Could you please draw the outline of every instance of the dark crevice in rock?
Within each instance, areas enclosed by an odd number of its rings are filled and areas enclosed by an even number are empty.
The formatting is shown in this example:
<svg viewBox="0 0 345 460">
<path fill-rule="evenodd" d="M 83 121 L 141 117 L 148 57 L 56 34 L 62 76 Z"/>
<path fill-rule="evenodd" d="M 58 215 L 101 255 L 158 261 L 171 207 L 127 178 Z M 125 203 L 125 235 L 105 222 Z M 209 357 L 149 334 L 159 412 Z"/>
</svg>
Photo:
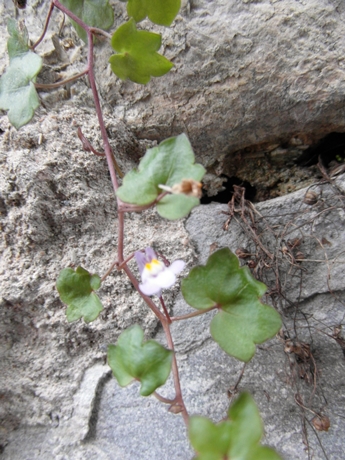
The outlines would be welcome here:
<svg viewBox="0 0 345 460">
<path fill-rule="evenodd" d="M 103 391 L 105 385 L 112 377 L 111 371 L 100 379 L 98 383 L 95 396 L 91 415 L 89 421 L 89 428 L 87 433 L 83 441 L 86 443 L 91 441 L 96 438 L 96 434 L 98 418 L 99 414 L 101 399 Z"/>
<path fill-rule="evenodd" d="M 244 181 L 235 176 L 231 177 L 225 175 L 221 175 L 227 179 L 223 183 L 224 189 L 217 194 L 213 196 L 207 196 L 206 194 L 200 199 L 201 204 L 208 204 L 212 202 L 215 202 L 227 204 L 231 199 L 234 192 L 234 185 L 240 186 L 245 188 L 245 198 L 251 201 L 254 201 L 256 193 L 256 188 L 251 185 L 248 181 Z"/>
<path fill-rule="evenodd" d="M 296 164 L 307 166 L 317 164 L 320 158 L 322 163 L 327 167 L 331 161 L 341 161 L 341 162 L 345 160 L 345 133 L 333 132 L 328 134 L 317 142 L 316 144 L 311 146 L 296 160 Z"/>
</svg>

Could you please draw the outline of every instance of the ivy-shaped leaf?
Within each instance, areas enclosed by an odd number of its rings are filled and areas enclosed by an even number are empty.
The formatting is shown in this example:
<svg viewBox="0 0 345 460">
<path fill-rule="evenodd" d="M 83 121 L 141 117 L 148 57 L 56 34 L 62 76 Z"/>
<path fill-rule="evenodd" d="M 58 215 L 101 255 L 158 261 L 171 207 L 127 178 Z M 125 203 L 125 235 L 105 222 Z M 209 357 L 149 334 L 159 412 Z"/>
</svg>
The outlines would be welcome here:
<svg viewBox="0 0 345 460">
<path fill-rule="evenodd" d="M 29 51 L 27 30 L 24 25 L 18 26 L 15 20 L 8 21 L 8 29 L 10 36 L 8 40 L 7 45 L 10 60 L 10 64 L 5 73 L 0 80 L 0 109 L 8 111 L 8 117 L 11 124 L 17 129 L 26 124 L 32 119 L 34 112 L 40 104 L 39 99 L 34 84 L 35 79 L 42 66 L 42 58 L 30 50 Z"/>
<path fill-rule="evenodd" d="M 147 17 L 154 23 L 160 25 L 166 26 L 170 26 L 177 14 L 180 8 L 181 4 L 181 0 L 128 0 L 127 9 L 128 15 L 134 18 L 136 22 L 140 22 L 142 20 Z"/>
<path fill-rule="evenodd" d="M 107 30 L 114 24 L 114 12 L 108 0 L 60 0 L 63 5 L 89 26 Z M 73 21 L 71 21 L 79 36 L 85 42 L 87 42 L 87 35 L 84 29 Z"/>
<path fill-rule="evenodd" d="M 147 341 L 143 343 L 144 334 L 140 326 L 134 325 L 123 332 L 119 337 L 117 345 L 109 345 L 108 350 L 108 362 L 119 385 L 123 387 L 128 385 L 134 380 L 139 380 L 141 383 L 140 394 L 143 396 L 148 396 L 154 392 L 157 388 L 165 383 L 170 373 L 173 356 L 173 352 L 164 348 L 162 345 L 152 340 Z"/>
<path fill-rule="evenodd" d="M 112 55 L 109 60 L 112 70 L 117 76 L 123 80 L 129 79 L 134 82 L 141 84 L 145 84 L 149 82 L 151 77 L 159 77 L 165 74 L 172 68 L 173 64 L 163 56 L 157 53 L 161 45 L 161 35 L 145 31 L 138 31 L 134 19 L 131 19 L 119 27 L 112 36 L 111 44 L 113 48 L 118 54 Z"/>
<path fill-rule="evenodd" d="M 189 438 L 193 447 L 197 453 L 195 460 L 282 460 L 280 456 L 271 448 L 259 445 L 263 434 L 263 428 L 260 414 L 254 401 L 250 394 L 246 393 L 242 393 L 236 401 L 231 406 L 228 413 L 228 419 L 217 424 L 215 424 L 205 417 L 194 416 L 189 419 Z"/>
<path fill-rule="evenodd" d="M 63 269 L 60 273 L 56 284 L 61 300 L 68 305 L 66 312 L 67 318 L 69 322 L 75 321 L 83 317 L 87 323 L 96 319 L 103 308 L 98 296 L 93 292 L 101 286 L 101 280 L 99 276 L 95 274 L 92 275 L 86 270 L 79 266 L 75 271 L 71 268 Z"/>
<path fill-rule="evenodd" d="M 123 180 L 123 185 L 118 189 L 117 194 L 120 199 L 125 202 L 138 205 L 146 205 L 153 202 L 162 192 L 158 185 L 165 185 L 171 187 L 179 183 L 184 179 L 192 179 L 196 181 L 200 181 L 205 173 L 205 169 L 199 164 L 195 164 L 195 157 L 190 143 L 185 133 L 178 136 L 170 138 L 162 142 L 158 146 L 148 150 L 141 160 L 137 170 L 133 170 L 126 174 Z M 199 204 L 199 199 L 193 196 L 188 196 L 184 194 L 171 194 L 164 197 L 157 204 L 157 211 L 162 217 L 173 220 L 181 218 L 187 215 L 191 209 Z"/>
<path fill-rule="evenodd" d="M 220 310 L 213 318 L 210 326 L 212 337 L 226 353 L 242 361 L 247 362 L 255 355 L 255 346 L 273 337 L 279 330 L 281 326 L 281 318 L 277 311 L 273 308 L 260 302 L 259 298 L 266 292 L 266 285 L 254 279 L 247 267 L 240 267 L 238 259 L 227 247 L 216 252 L 210 256 L 205 266 L 194 267 L 182 282 L 181 288 L 183 296 L 188 304 L 197 309 L 206 309 L 216 305 Z"/>
</svg>

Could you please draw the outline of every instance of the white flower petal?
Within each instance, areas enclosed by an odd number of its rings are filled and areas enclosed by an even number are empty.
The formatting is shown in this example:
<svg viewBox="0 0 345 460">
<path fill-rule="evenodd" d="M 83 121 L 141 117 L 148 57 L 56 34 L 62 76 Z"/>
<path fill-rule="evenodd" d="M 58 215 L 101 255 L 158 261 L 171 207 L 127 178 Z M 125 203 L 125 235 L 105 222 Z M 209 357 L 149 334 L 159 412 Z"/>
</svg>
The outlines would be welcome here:
<svg viewBox="0 0 345 460">
<path fill-rule="evenodd" d="M 179 274 L 185 267 L 186 264 L 185 263 L 183 260 L 177 260 L 173 262 L 172 263 L 168 268 L 168 270 L 172 271 L 175 275 Z"/>
<path fill-rule="evenodd" d="M 145 283 L 139 284 L 139 287 L 142 293 L 148 296 L 156 295 L 160 296 L 161 294 L 161 287 L 156 284 L 155 279 L 151 280 L 153 279 L 146 281 Z"/>
<path fill-rule="evenodd" d="M 174 273 L 167 268 L 157 275 L 154 282 L 162 288 L 168 288 L 172 286 L 176 281 L 176 277 Z"/>
</svg>

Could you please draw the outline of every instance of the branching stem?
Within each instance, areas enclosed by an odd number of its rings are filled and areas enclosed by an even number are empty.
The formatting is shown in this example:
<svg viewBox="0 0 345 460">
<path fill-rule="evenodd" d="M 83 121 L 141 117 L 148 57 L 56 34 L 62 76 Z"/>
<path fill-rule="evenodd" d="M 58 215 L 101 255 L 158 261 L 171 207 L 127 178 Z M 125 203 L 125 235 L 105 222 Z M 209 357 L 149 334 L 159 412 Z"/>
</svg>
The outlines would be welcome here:
<svg viewBox="0 0 345 460">
<path fill-rule="evenodd" d="M 207 309 L 199 310 L 196 311 L 188 314 L 170 318 L 172 322 L 177 321 L 188 319 L 194 317 L 201 315 L 218 308 L 218 305 L 214 306 L 213 306 Z"/>
<path fill-rule="evenodd" d="M 54 2 L 52 1 L 50 5 L 48 13 L 46 19 L 45 23 L 44 28 L 41 35 L 34 45 L 30 46 L 33 51 L 41 42 L 44 38 L 46 34 L 47 30 L 50 20 L 54 7 Z"/>
<path fill-rule="evenodd" d="M 159 401 L 167 404 L 171 404 L 175 403 L 175 400 L 169 399 L 162 396 L 158 393 L 155 391 L 153 394 Z"/>
<path fill-rule="evenodd" d="M 88 69 L 85 70 L 71 77 L 61 81 L 55 83 L 47 84 L 36 83 L 34 84 L 36 89 L 52 89 L 60 87 L 72 82 L 87 74 L 88 73 Z"/>
<path fill-rule="evenodd" d="M 122 178 L 122 173 L 115 159 L 109 142 L 97 89 L 93 66 L 94 62 L 93 55 L 93 34 L 100 34 L 108 38 L 112 37 L 102 30 L 89 26 L 57 0 L 51 0 L 50 7 L 43 32 L 40 38 L 32 47 L 33 50 L 43 39 L 46 33 L 52 12 L 55 7 L 61 11 L 85 30 L 88 40 L 88 60 L 86 70 L 77 76 L 71 78 L 69 82 L 83 75 L 88 75 L 94 101 L 100 129 L 102 137 L 104 150 L 111 178 L 112 184 L 115 194 L 119 186 L 117 174 Z M 120 269 L 123 269 L 137 291 L 161 323 L 165 332 L 168 348 L 174 351 L 174 345 L 170 329 L 170 324 L 172 321 L 162 298 L 160 299 L 164 314 L 160 310 L 150 297 L 143 294 L 139 288 L 139 283 L 127 264 L 127 262 L 134 256 L 124 259 L 124 213 L 128 211 L 141 211 L 151 207 L 162 199 L 168 193 L 163 191 L 154 202 L 144 206 L 138 206 L 128 205 L 124 203 L 117 197 L 118 215 L 118 239 L 117 258 L 109 269 L 102 278 L 102 282 L 116 266 Z M 172 371 L 176 397 L 172 401 L 156 393 L 155 396 L 163 402 L 173 404 L 178 407 L 187 426 L 188 424 L 189 416 L 183 400 L 176 357 L 174 352 L 172 364 Z M 61 85 L 67 81 L 58 83 Z"/>
<path fill-rule="evenodd" d="M 164 300 L 162 296 L 159 297 L 160 302 L 165 314 L 166 318 L 169 324 L 170 323 L 172 322 L 171 319 L 170 315 L 165 304 Z"/>
</svg>

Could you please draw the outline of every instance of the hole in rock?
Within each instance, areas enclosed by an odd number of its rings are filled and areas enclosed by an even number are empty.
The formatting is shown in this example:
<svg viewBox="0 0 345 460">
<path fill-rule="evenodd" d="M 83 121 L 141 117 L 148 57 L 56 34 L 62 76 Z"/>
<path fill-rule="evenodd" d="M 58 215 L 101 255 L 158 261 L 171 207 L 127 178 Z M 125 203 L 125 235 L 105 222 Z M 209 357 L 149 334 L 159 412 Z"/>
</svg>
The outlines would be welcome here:
<svg viewBox="0 0 345 460">
<path fill-rule="evenodd" d="M 314 145 L 305 150 L 303 153 L 296 161 L 297 164 L 305 166 L 309 166 L 318 163 L 319 156 L 324 166 L 328 166 L 331 161 L 345 162 L 345 133 L 332 132 L 327 135 L 321 139 Z"/>
<path fill-rule="evenodd" d="M 231 199 L 234 192 L 234 185 L 240 186 L 245 188 L 245 198 L 253 202 L 255 197 L 256 192 L 256 188 L 251 185 L 248 181 L 244 181 L 234 176 L 230 177 L 226 175 L 222 175 L 221 177 L 225 177 L 227 180 L 223 184 L 224 189 L 217 194 L 213 196 L 207 196 L 204 191 L 204 194 L 200 201 L 202 205 L 203 204 L 208 204 L 212 202 L 224 203 L 227 204 Z"/>
</svg>

